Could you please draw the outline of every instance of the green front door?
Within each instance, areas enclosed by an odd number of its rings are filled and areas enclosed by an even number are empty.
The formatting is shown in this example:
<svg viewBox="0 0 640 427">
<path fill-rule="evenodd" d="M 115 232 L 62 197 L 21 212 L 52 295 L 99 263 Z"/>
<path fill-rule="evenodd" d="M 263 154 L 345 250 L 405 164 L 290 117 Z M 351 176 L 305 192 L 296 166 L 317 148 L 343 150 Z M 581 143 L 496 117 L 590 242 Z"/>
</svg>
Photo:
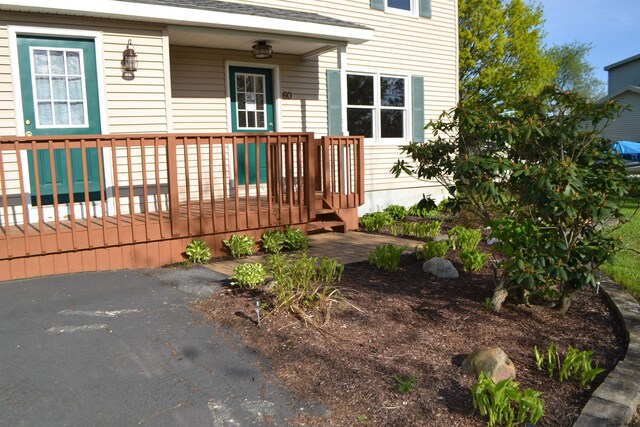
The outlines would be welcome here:
<svg viewBox="0 0 640 427">
<path fill-rule="evenodd" d="M 54 38 L 31 36 L 17 36 L 24 127 L 26 135 L 58 135 L 101 134 L 101 128 L 94 40 Z M 74 202 L 84 201 L 85 195 L 81 149 L 70 149 L 70 164 L 67 163 L 65 150 L 59 149 L 54 150 L 55 188 L 58 195 L 58 202 L 65 203 L 69 201 L 69 188 L 72 188 Z M 53 204 L 54 187 L 51 160 L 48 150 L 37 150 L 38 177 L 42 204 Z M 86 164 L 89 196 L 91 200 L 100 199 L 98 156 L 96 148 L 86 149 Z M 33 153 L 29 150 L 28 158 L 31 187 L 32 203 L 36 204 L 36 186 Z M 71 168 L 72 184 L 68 182 L 68 167 Z"/>
<path fill-rule="evenodd" d="M 274 130 L 273 86 L 271 69 L 240 67 L 229 67 L 230 79 L 231 109 L 232 119 L 232 132 L 268 132 Z M 257 175 L 256 166 L 256 144 L 248 144 L 248 175 L 250 184 L 255 184 Z M 245 145 L 239 145 L 236 152 L 238 160 L 238 184 L 242 185 L 246 183 L 245 156 Z M 259 155 L 260 183 L 266 183 L 267 170 L 266 159 L 266 144 L 259 144 Z"/>
</svg>

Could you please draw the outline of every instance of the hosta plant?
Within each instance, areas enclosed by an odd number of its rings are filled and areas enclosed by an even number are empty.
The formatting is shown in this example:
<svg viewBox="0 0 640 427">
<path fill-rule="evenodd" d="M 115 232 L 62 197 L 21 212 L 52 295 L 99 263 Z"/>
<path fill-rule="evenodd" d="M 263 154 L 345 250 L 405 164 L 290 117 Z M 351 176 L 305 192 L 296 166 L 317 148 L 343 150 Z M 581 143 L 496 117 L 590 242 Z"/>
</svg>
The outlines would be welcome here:
<svg viewBox="0 0 640 427">
<path fill-rule="evenodd" d="M 266 272 L 262 263 L 244 263 L 234 269 L 234 275 L 231 276 L 231 284 L 243 288 L 253 288 L 265 281 L 266 277 Z"/>
<path fill-rule="evenodd" d="M 292 228 L 287 228 L 284 233 L 284 246 L 286 249 L 294 251 L 299 250 L 307 250 L 310 244 L 309 239 L 300 229 Z"/>
<path fill-rule="evenodd" d="M 228 248 L 232 257 L 236 258 L 253 255 L 254 238 L 247 235 L 241 236 L 234 234 L 228 239 L 222 241 L 224 245 Z"/>
<path fill-rule="evenodd" d="M 368 257 L 369 264 L 376 266 L 376 268 L 391 271 L 397 270 L 399 265 L 402 253 L 407 249 L 407 246 L 396 247 L 392 244 L 384 244 L 376 247 L 374 251 Z"/>
<path fill-rule="evenodd" d="M 211 257 L 211 253 L 210 249 L 206 243 L 202 240 L 198 239 L 194 239 L 193 241 L 188 244 L 184 251 L 185 255 L 190 262 L 197 263 L 204 263 L 208 262 Z"/>
<path fill-rule="evenodd" d="M 420 259 L 428 260 L 436 257 L 440 258 L 444 258 L 450 248 L 449 242 L 445 240 L 439 241 L 428 241 L 424 243 L 421 248 L 418 244 L 415 249 L 417 258 Z"/>
<path fill-rule="evenodd" d="M 274 230 L 272 231 L 265 231 L 262 236 L 261 239 L 262 246 L 265 251 L 271 253 L 277 253 L 281 252 L 284 247 L 286 242 L 285 233 L 279 230 Z"/>
<path fill-rule="evenodd" d="M 489 254 L 476 250 L 461 250 L 459 254 L 461 262 L 462 262 L 463 270 L 469 272 L 475 272 L 481 270 L 485 265 L 489 257 Z"/>
</svg>

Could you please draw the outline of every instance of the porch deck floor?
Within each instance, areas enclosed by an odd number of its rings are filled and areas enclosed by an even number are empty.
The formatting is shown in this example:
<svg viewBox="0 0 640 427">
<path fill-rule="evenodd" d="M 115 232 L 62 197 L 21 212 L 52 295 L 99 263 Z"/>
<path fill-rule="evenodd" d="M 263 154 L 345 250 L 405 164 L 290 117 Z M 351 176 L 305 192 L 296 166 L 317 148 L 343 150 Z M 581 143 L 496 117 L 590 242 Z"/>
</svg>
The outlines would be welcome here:
<svg viewBox="0 0 640 427">
<path fill-rule="evenodd" d="M 27 235 L 31 236 L 63 234 L 75 232 L 86 232 L 90 229 L 96 230 L 103 229 L 129 228 L 133 226 L 148 226 L 156 227 L 160 224 L 171 224 L 171 217 L 167 208 L 153 211 L 132 214 L 111 215 L 104 217 L 92 217 L 88 220 L 84 218 L 75 218 L 73 221 L 67 216 L 57 222 L 53 220 L 49 220 L 27 224 Z M 272 200 L 270 205 L 268 196 L 250 196 L 248 203 L 245 197 L 240 198 L 230 197 L 226 199 L 220 198 L 219 199 L 187 202 L 181 201 L 179 211 L 179 222 L 206 220 L 212 220 L 223 225 L 225 218 L 257 214 L 258 212 L 267 213 L 271 210 L 290 210 L 288 201 Z M 0 225 L 0 240 L 11 238 L 23 238 L 25 234 L 24 224 L 8 226 Z M 292 208 L 298 208 L 295 204 Z"/>
</svg>

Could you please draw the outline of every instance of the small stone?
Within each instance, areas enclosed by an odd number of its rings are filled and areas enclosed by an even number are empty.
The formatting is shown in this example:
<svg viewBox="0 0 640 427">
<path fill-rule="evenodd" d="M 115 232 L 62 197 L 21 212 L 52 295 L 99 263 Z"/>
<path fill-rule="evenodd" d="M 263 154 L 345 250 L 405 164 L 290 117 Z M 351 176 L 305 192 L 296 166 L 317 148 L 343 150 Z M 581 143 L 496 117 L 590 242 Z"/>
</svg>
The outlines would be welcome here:
<svg viewBox="0 0 640 427">
<path fill-rule="evenodd" d="M 441 234 L 433 238 L 433 241 L 437 241 L 435 242 L 442 241 L 447 241 L 449 240 L 449 236 L 445 234 Z"/>
<path fill-rule="evenodd" d="M 507 378 L 515 378 L 516 374 L 516 370 L 513 363 L 502 349 L 498 347 L 490 347 L 480 349 L 472 353 L 463 361 L 462 368 L 473 375 L 478 376 L 483 372 L 496 383 Z"/>
<path fill-rule="evenodd" d="M 490 238 L 486 240 L 487 245 L 491 246 L 501 242 L 500 239 L 494 238 Z"/>
<path fill-rule="evenodd" d="M 450 261 L 442 258 L 435 257 L 425 261 L 422 268 L 423 272 L 432 274 L 439 278 L 458 278 L 459 274 L 457 270 Z"/>
</svg>

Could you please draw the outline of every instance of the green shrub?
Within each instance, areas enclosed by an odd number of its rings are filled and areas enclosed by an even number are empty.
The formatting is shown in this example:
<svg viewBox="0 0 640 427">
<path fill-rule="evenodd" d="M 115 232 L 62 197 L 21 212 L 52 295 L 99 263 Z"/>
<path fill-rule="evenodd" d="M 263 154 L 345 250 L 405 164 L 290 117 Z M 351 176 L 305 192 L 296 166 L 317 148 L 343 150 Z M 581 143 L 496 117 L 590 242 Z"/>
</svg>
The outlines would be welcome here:
<svg viewBox="0 0 640 427">
<path fill-rule="evenodd" d="M 406 208 L 400 205 L 389 205 L 388 207 L 383 210 L 383 212 L 387 213 L 393 220 L 398 221 L 405 219 L 407 215 L 407 211 Z"/>
<path fill-rule="evenodd" d="M 581 351 L 569 345 L 566 352 L 564 359 L 561 358 L 556 344 L 552 343 L 548 348 L 546 353 L 546 357 L 540 354 L 537 346 L 534 346 L 534 353 L 538 369 L 543 370 L 546 358 L 547 372 L 552 379 L 556 373 L 560 383 L 570 378 L 580 381 L 581 385 L 585 386 L 590 383 L 601 373 L 605 372 L 605 369 L 600 368 L 596 365 L 594 366 L 591 358 L 594 352 L 593 350 L 587 351 Z"/>
<path fill-rule="evenodd" d="M 300 250 L 304 250 L 308 249 L 310 244 L 309 239 L 300 229 L 292 228 L 286 228 L 284 235 L 284 247 L 289 250 L 294 251 Z"/>
<path fill-rule="evenodd" d="M 421 249 L 420 246 L 416 246 L 416 258 L 421 259 L 428 260 L 436 257 L 440 258 L 444 258 L 450 248 L 449 242 L 445 240 L 439 241 L 431 241 L 425 242 Z"/>
<path fill-rule="evenodd" d="M 524 423 L 535 424 L 539 421 L 543 414 L 543 402 L 539 397 L 543 394 L 528 388 L 523 392 L 519 390 L 519 385 L 510 378 L 495 383 L 482 372 L 477 381 L 471 388 L 472 399 L 474 408 L 478 409 L 481 415 L 488 418 L 488 426 L 510 426 Z"/>
<path fill-rule="evenodd" d="M 460 225 L 456 225 L 448 232 L 449 240 L 453 249 L 459 249 L 465 251 L 476 250 L 482 238 L 482 234 L 481 230 L 475 229 L 468 229 Z"/>
<path fill-rule="evenodd" d="M 261 241 L 263 249 L 267 252 L 272 253 L 280 253 L 285 246 L 286 240 L 285 235 L 286 234 L 279 230 L 274 230 L 272 231 L 265 231 L 262 236 Z"/>
<path fill-rule="evenodd" d="M 397 392 L 401 394 L 404 394 L 415 389 L 420 377 L 416 374 L 412 374 L 406 377 L 397 374 L 393 376 L 394 382 L 394 387 Z"/>
<path fill-rule="evenodd" d="M 461 262 L 462 262 L 463 270 L 469 272 L 475 272 L 481 270 L 485 265 L 489 257 L 489 254 L 476 250 L 461 250 L 459 254 Z"/>
<path fill-rule="evenodd" d="M 344 267 L 332 259 L 308 257 L 305 252 L 300 258 L 288 258 L 280 254 L 268 256 L 267 267 L 273 278 L 266 290 L 274 297 L 275 310 L 284 309 L 288 310 L 300 317 L 306 322 L 316 323 L 307 312 L 322 306 L 326 322 L 331 311 L 332 303 L 344 300 L 340 293 L 333 285 L 340 280 Z"/>
<path fill-rule="evenodd" d="M 253 255 L 253 249 L 254 241 L 253 237 L 247 235 L 241 236 L 233 234 L 229 239 L 222 241 L 225 246 L 229 249 L 232 257 L 236 258 Z"/>
<path fill-rule="evenodd" d="M 195 263 L 205 263 L 209 261 L 211 257 L 210 249 L 206 243 L 203 240 L 195 239 L 189 243 L 185 249 L 184 253 L 189 261 Z"/>
<path fill-rule="evenodd" d="M 359 220 L 361 226 L 364 231 L 371 232 L 376 232 L 384 227 L 389 226 L 393 223 L 393 219 L 388 213 L 384 212 L 377 212 L 373 213 L 368 213 L 362 216 Z"/>
<path fill-rule="evenodd" d="M 408 211 L 408 214 L 415 217 L 426 218 L 432 218 L 438 216 L 439 212 L 435 201 L 431 196 L 427 197 L 423 194 L 422 199 L 418 203 L 411 206 Z"/>
<path fill-rule="evenodd" d="M 344 265 L 339 264 L 335 259 L 329 258 L 319 257 L 317 264 L 317 279 L 321 282 L 327 284 L 335 282 L 340 281 L 344 270 Z"/>
<path fill-rule="evenodd" d="M 405 236 L 414 237 L 422 239 L 433 238 L 437 236 L 440 232 L 441 225 L 441 221 L 433 221 L 431 222 L 396 222 L 391 224 L 389 228 L 391 234 Z"/>
<path fill-rule="evenodd" d="M 262 263 L 245 263 L 238 266 L 234 269 L 234 275 L 231 276 L 231 284 L 243 288 L 253 288 L 265 281 L 266 277 L 266 272 Z"/>
<path fill-rule="evenodd" d="M 386 245 L 377 246 L 374 251 L 369 255 L 368 259 L 370 265 L 375 265 L 379 269 L 383 269 L 389 271 L 394 271 L 398 268 L 402 254 L 407 248 L 407 246 L 397 247 L 392 244 L 384 244 Z"/>
</svg>

